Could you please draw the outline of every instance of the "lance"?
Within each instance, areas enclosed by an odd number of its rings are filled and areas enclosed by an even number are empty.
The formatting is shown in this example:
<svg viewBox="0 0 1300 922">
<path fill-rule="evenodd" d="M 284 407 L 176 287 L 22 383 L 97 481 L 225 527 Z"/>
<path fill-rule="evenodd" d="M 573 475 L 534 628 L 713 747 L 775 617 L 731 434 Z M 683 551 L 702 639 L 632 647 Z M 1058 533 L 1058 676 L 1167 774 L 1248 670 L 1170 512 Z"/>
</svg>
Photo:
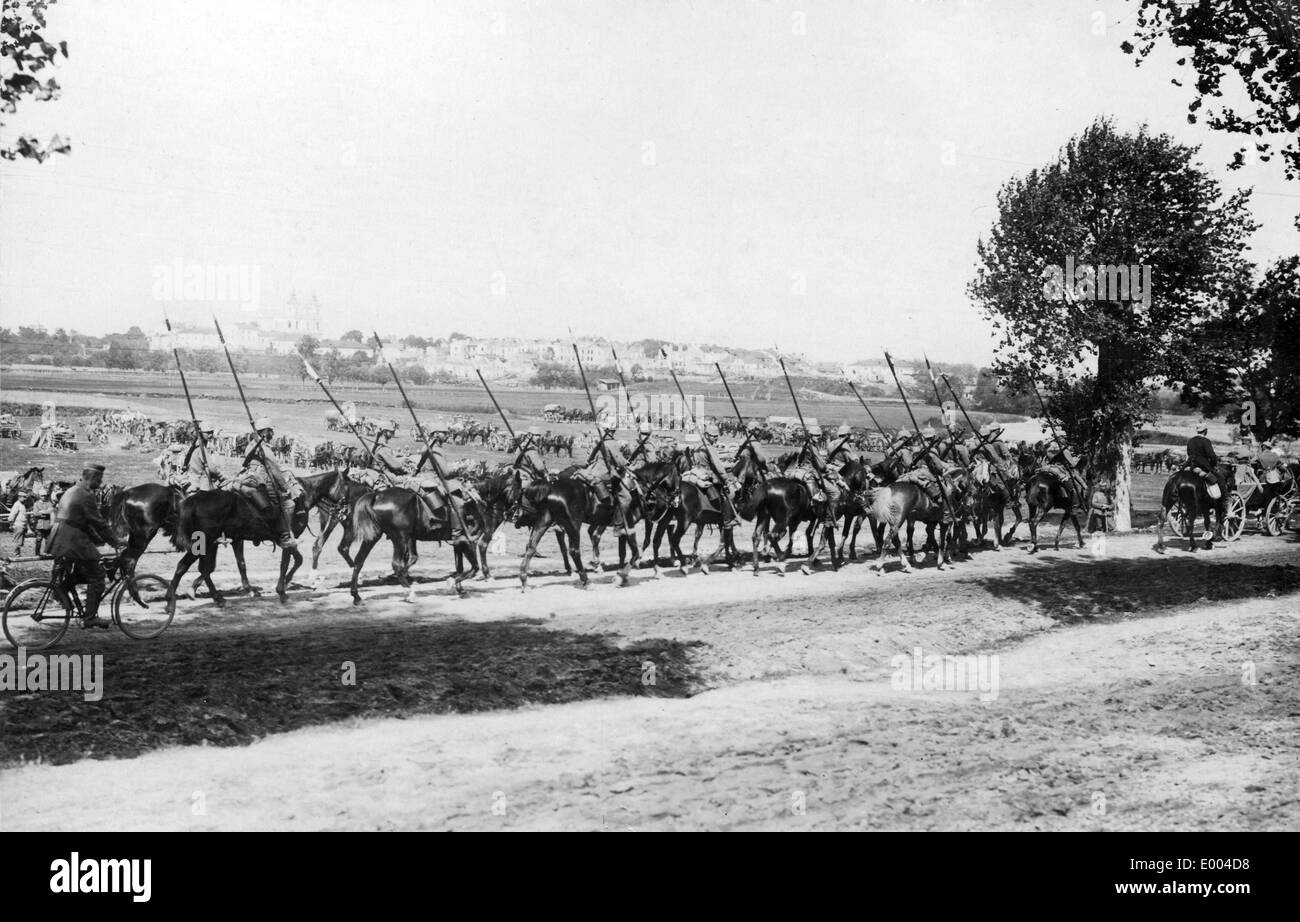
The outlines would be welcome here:
<svg viewBox="0 0 1300 922">
<path fill-rule="evenodd" d="M 739 410 L 726 378 L 718 362 L 715 362 L 715 367 L 718 372 L 738 423 L 744 428 L 744 420 Z M 745 439 L 737 449 L 737 457 L 752 440 L 751 435 L 746 427 Z M 759 480 L 766 482 L 766 476 L 760 465 L 755 464 Z"/>
<path fill-rule="evenodd" d="M 865 400 L 857 390 L 855 386 L 851 380 L 848 380 L 846 375 L 846 381 L 851 391 L 858 400 L 868 415 L 878 432 L 883 436 L 888 438 L 887 434 L 877 421 Z"/>
<path fill-rule="evenodd" d="M 797 400 L 794 389 L 783 359 L 778 350 L 777 353 L 778 360 L 784 376 L 801 427 L 805 434 L 805 441 L 808 436 L 808 431 Z M 812 467 L 818 481 L 825 490 L 825 480 L 815 464 Z"/>
<path fill-rule="evenodd" d="M 991 436 L 987 439 L 978 435 L 978 431 L 965 409 L 958 395 L 946 374 L 940 373 L 939 377 L 943 379 L 953 398 L 955 403 L 973 432 L 977 434 L 978 441 L 976 451 L 993 441 Z M 992 467 L 994 473 L 1007 492 L 1012 493 L 1009 486 L 995 463 Z"/>
<path fill-rule="evenodd" d="M 690 409 L 690 405 L 682 388 L 670 363 L 668 369 L 680 396 L 682 401 L 684 410 L 690 419 L 691 427 L 698 432 L 699 430 L 698 422 L 694 417 Z M 666 360 L 668 358 L 666 351 L 661 347 L 661 354 Z"/>
<path fill-rule="evenodd" d="M 937 380 L 927 355 L 923 352 L 923 356 L 936 398 L 936 404 L 940 409 L 942 419 L 943 409 L 943 402 L 937 384 Z M 947 425 L 947 420 L 943 419 L 944 425 L 953 441 L 952 450 L 953 457 L 958 461 L 964 472 L 969 473 L 967 466 L 960 462 L 960 456 L 956 450 L 955 437 L 951 427 Z M 973 430 L 973 434 L 978 438 L 978 433 Z"/>
<path fill-rule="evenodd" d="M 362 445 L 368 456 L 372 467 L 375 459 L 375 450 L 358 431 L 344 412 L 320 376 L 305 356 L 299 353 L 300 357 L 304 364 L 307 375 L 316 382 L 339 414 L 351 432 Z M 381 469 L 381 474 L 388 478 L 389 472 Z"/>
<path fill-rule="evenodd" d="M 585 377 L 585 372 L 576 342 L 571 343 L 584 389 L 597 429 L 596 435 L 598 448 L 605 461 L 607 469 L 612 474 L 614 470 L 600 425 L 594 401 Z M 614 509 L 618 511 L 626 534 L 632 534 L 632 529 L 626 516 L 620 508 L 616 500 L 613 500 Z"/>
<path fill-rule="evenodd" d="M 513 444 L 517 444 L 517 438 L 510 423 L 496 399 L 493 393 L 478 368 L 475 368 L 476 374 L 483 385 L 489 397 L 501 418 L 511 438 Z"/>
<path fill-rule="evenodd" d="M 943 402 L 937 384 L 937 380 L 927 354 L 923 353 L 923 358 L 925 362 L 928 374 L 930 378 L 936 399 L 936 404 L 940 409 L 942 419 L 943 407 Z M 951 428 L 947 424 L 947 420 L 943 419 L 944 428 L 948 429 L 951 435 Z"/>
<path fill-rule="evenodd" d="M 261 455 L 263 464 L 267 469 L 268 480 L 278 508 L 283 509 L 283 500 L 281 492 L 275 478 L 271 473 L 266 457 L 264 445 L 257 430 L 255 421 L 247 400 L 230 351 L 217 318 L 213 314 L 213 321 L 227 360 L 250 425 L 250 429 L 255 440 L 255 450 Z"/>
<path fill-rule="evenodd" d="M 178 349 L 173 340 L 173 352 L 186 400 L 191 420 L 194 425 L 200 451 L 200 459 L 210 488 L 211 484 L 211 473 L 206 448 L 206 442 L 201 431 L 188 387 Z M 167 331 L 170 337 L 173 331 L 168 316 L 164 308 L 164 318 Z"/>
<path fill-rule="evenodd" d="M 885 354 L 888 365 L 913 426 L 917 428 L 918 435 L 920 435 L 920 428 L 912 411 L 904 389 L 902 387 L 890 355 L 886 349 Z M 956 514 L 940 482 L 940 495 L 945 507 L 952 516 L 955 522 L 957 518 Z M 937 438 L 925 443 L 925 448 L 919 457 L 923 458 L 932 451 Z"/>
<path fill-rule="evenodd" d="M 1044 418 L 1052 432 L 1054 438 L 1061 449 L 1061 455 L 1065 461 L 1065 465 L 1073 476 L 1083 481 L 1082 477 L 1075 468 L 1065 451 L 1065 445 L 1053 423 L 1045 403 L 1034 381 L 1030 381 L 1041 408 Z"/>
<path fill-rule="evenodd" d="M 889 452 L 890 437 L 880 425 L 874 416 L 868 405 L 846 373 L 845 376 L 847 384 L 866 412 L 877 430 L 886 441 L 885 461 L 893 457 L 897 457 L 897 452 Z"/>
<path fill-rule="evenodd" d="M 632 401 L 630 390 L 627 386 L 622 367 L 615 347 L 611 344 L 611 349 L 613 356 L 617 373 L 627 401 L 629 413 L 638 424 L 640 419 L 635 410 Z"/>
<path fill-rule="evenodd" d="M 387 359 L 383 351 L 384 347 L 376 331 L 371 331 L 378 348 L 380 357 L 388 367 L 406 407 L 411 415 L 432 467 L 442 486 L 447 498 L 447 504 L 451 514 L 455 519 L 466 540 L 469 541 L 469 531 L 453 499 L 449 485 L 435 457 L 433 447 L 429 440 L 422 424 L 409 400 L 399 377 L 392 364 Z"/>
</svg>

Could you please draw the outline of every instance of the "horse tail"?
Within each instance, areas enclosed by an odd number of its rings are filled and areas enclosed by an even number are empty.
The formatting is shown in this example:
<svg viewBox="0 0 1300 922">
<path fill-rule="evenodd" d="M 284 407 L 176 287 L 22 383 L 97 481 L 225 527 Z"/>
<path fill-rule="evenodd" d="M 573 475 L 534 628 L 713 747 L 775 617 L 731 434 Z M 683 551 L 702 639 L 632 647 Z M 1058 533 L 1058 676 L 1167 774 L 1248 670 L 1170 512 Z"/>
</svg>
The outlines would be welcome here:
<svg viewBox="0 0 1300 922">
<path fill-rule="evenodd" d="M 871 506 L 871 517 L 878 522 L 896 527 L 901 523 L 903 515 L 903 508 L 894 491 L 891 487 L 887 486 L 877 490 L 869 497 Z"/>
<path fill-rule="evenodd" d="M 373 508 L 375 493 L 366 493 L 359 498 L 354 507 L 352 518 L 352 527 L 357 540 L 367 544 L 377 540 L 381 533 Z"/>
</svg>

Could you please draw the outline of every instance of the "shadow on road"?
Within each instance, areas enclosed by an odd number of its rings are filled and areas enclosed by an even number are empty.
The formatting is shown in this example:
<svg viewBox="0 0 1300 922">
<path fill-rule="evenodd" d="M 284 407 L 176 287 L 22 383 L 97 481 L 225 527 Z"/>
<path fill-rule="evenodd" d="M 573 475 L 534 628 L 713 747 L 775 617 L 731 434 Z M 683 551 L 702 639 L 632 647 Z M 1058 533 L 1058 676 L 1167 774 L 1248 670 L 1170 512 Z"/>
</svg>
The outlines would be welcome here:
<svg viewBox="0 0 1300 922">
<path fill-rule="evenodd" d="M 243 632 L 136 644 L 126 640 L 97 647 L 104 655 L 103 699 L 88 703 L 79 692 L 6 693 L 0 705 L 0 766 L 33 759 L 60 764 L 80 759 L 129 757 L 171 745 L 244 745 L 269 734 L 362 717 L 403 717 L 420 714 L 484 711 L 533 704 L 553 704 L 614 695 L 686 697 L 703 687 L 690 657 L 694 644 L 655 639 L 620 647 L 613 636 L 544 629 L 535 622 L 421 624 L 405 622 L 334 625 L 282 633 Z M 350 668 L 356 684 L 346 684 Z"/>
<path fill-rule="evenodd" d="M 1056 557 L 1047 552 L 1034 559 L 1009 558 L 1010 568 L 995 574 L 968 578 L 995 597 L 1038 605 L 1047 616 L 1066 623 L 1081 620 L 1104 622 L 1140 616 L 1155 616 L 1202 601 L 1215 602 L 1243 600 L 1300 591 L 1300 565 L 1242 563 L 1239 559 L 1214 561 L 1214 551 L 1153 558 Z"/>
</svg>

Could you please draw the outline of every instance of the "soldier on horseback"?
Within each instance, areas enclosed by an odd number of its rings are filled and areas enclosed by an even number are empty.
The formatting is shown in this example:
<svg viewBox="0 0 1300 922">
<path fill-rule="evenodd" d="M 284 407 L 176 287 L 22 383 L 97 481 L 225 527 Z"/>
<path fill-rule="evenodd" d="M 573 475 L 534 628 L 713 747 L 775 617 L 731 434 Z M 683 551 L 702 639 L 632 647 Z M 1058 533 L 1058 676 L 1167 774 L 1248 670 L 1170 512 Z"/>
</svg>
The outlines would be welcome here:
<svg viewBox="0 0 1300 922">
<path fill-rule="evenodd" d="M 817 445 L 823 435 L 820 426 L 813 424 L 808 429 L 796 463 L 803 466 L 805 480 L 812 494 L 814 503 L 819 504 L 822 519 L 825 524 L 834 525 L 834 511 L 838 506 L 845 487 L 838 475 L 830 470 L 827 460 L 821 453 Z"/>
<path fill-rule="evenodd" d="M 1207 491 L 1213 500 L 1218 514 L 1216 521 L 1222 522 L 1226 497 L 1221 487 L 1218 472 L 1219 460 L 1211 442 L 1208 438 L 1208 426 L 1203 423 L 1197 426 L 1196 433 L 1187 443 L 1186 447 L 1188 467 L 1198 472 L 1205 482 Z"/>
<path fill-rule="evenodd" d="M 626 455 L 622 446 L 615 437 L 617 426 L 615 417 L 607 416 L 599 423 L 597 439 L 584 468 L 576 472 L 574 476 L 588 484 L 594 492 L 598 506 L 612 502 L 614 506 L 613 520 L 617 532 L 621 534 L 630 520 L 630 511 L 632 500 L 631 489 L 639 489 L 639 484 L 628 468 Z"/>
<path fill-rule="evenodd" d="M 198 431 L 186 453 L 178 471 L 174 476 L 173 482 L 182 487 L 183 491 L 188 493 L 199 490 L 210 490 L 219 485 L 222 478 L 219 472 L 208 470 L 204 464 L 205 451 L 204 447 L 213 443 L 215 428 L 211 422 L 199 421 Z"/>
<path fill-rule="evenodd" d="M 1082 507 L 1087 494 L 1087 487 L 1065 449 L 1056 439 L 1051 439 L 1044 446 L 1043 454 L 1044 460 L 1041 470 L 1050 473 L 1059 479 L 1069 494 L 1073 506 Z"/>
<path fill-rule="evenodd" d="M 835 462 L 838 456 L 842 456 L 842 462 L 853 460 L 850 455 L 850 449 L 852 445 L 852 432 L 848 424 L 844 423 L 839 426 L 836 433 L 836 441 L 828 446 L 825 458 L 827 464 L 829 465 Z"/>
<path fill-rule="evenodd" d="M 639 457 L 644 456 L 644 463 L 654 463 L 657 459 L 655 450 L 651 443 L 652 427 L 648 419 L 638 423 L 638 438 L 627 460 L 629 466 L 635 463 Z"/>
<path fill-rule="evenodd" d="M 245 473 L 243 485 L 253 488 L 244 491 L 245 496 L 259 513 L 269 516 L 272 512 L 272 501 L 279 501 L 278 520 L 280 532 L 276 542 L 279 547 L 287 550 L 296 548 L 297 544 L 291 533 L 295 506 L 294 497 L 298 487 L 296 479 L 283 471 L 267 445 L 275 435 L 270 417 L 259 417 L 254 424 L 256 435 L 245 451 L 242 468 Z"/>
<path fill-rule="evenodd" d="M 763 428 L 761 422 L 752 419 L 747 425 L 747 436 L 737 452 L 737 459 L 748 453 L 753 469 L 760 480 L 766 479 L 768 467 L 767 458 L 757 444 L 757 439 Z"/>
<path fill-rule="evenodd" d="M 517 527 L 524 519 L 534 514 L 535 510 L 527 496 L 528 490 L 536 483 L 547 483 L 552 479 L 542 453 L 538 448 L 538 440 L 541 435 L 540 427 L 534 425 L 521 435 L 519 442 L 519 450 L 512 467 L 519 473 L 520 494 L 511 518 Z"/>
<path fill-rule="evenodd" d="M 454 480 L 443 462 L 442 456 L 436 447 L 425 451 L 417 465 L 400 455 L 389 443 L 397 432 L 398 424 L 392 419 L 375 420 L 376 436 L 371 452 L 372 466 L 379 478 L 412 492 L 420 499 L 431 514 L 437 517 L 441 511 L 430 495 L 430 491 L 442 494 L 442 483 L 446 482 L 453 493 L 442 498 L 454 507 L 455 515 L 450 517 L 450 536 L 453 544 L 467 538 L 461 524 L 465 519 L 463 497 L 455 495 L 458 489 L 464 492 L 460 482 Z M 433 482 L 422 481 L 418 475 L 426 462 L 442 477 Z"/>
<path fill-rule="evenodd" d="M 721 526 L 724 530 L 733 528 L 736 523 L 736 513 L 732 499 L 738 486 L 736 478 L 727 470 L 715 446 L 720 431 L 715 423 L 707 423 L 701 433 L 701 441 L 690 453 L 694 465 L 688 475 L 691 480 L 708 494 L 717 496 L 722 516 Z"/>
</svg>

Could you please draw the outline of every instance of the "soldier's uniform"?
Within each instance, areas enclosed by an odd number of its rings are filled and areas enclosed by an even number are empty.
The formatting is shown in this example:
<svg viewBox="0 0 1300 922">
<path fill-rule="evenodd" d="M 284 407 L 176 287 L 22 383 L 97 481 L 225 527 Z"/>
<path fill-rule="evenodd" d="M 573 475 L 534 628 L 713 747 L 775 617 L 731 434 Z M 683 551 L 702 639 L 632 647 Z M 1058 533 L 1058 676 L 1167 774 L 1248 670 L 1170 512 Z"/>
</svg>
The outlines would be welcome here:
<svg viewBox="0 0 1300 922">
<path fill-rule="evenodd" d="M 613 519 L 617 534 L 626 531 L 626 523 L 630 523 L 631 489 L 636 480 L 627 467 L 627 460 L 621 446 L 614 437 L 616 429 L 612 423 L 602 424 L 596 443 L 588 457 L 586 467 L 577 472 L 577 476 L 592 486 L 599 505 L 611 501 L 615 504 Z"/>
<path fill-rule="evenodd" d="M 1044 446 L 1045 463 L 1041 469 L 1051 473 L 1061 481 L 1069 493 L 1072 506 L 1083 506 L 1087 491 L 1086 486 L 1076 470 L 1064 448 L 1054 440 Z"/>
<path fill-rule="evenodd" d="M 56 509 L 47 552 L 51 556 L 64 559 L 70 563 L 69 580 L 86 583 L 84 627 L 108 627 L 108 619 L 98 619 L 97 611 L 106 587 L 106 578 L 97 544 L 117 545 L 116 541 L 107 522 L 100 513 L 93 489 L 102 477 L 104 465 L 93 464 L 84 473 L 97 472 L 93 477 L 85 477 L 62 495 Z"/>
<path fill-rule="evenodd" d="M 525 517 L 536 512 L 527 496 L 528 490 L 537 483 L 545 483 L 550 481 L 551 477 L 543 456 L 536 446 L 536 441 L 540 434 L 540 427 L 532 426 L 522 437 L 519 444 L 519 450 L 513 465 L 519 476 L 520 488 L 519 500 L 514 511 L 513 518 L 517 526 Z"/>
<path fill-rule="evenodd" d="M 805 481 L 813 495 L 814 502 L 822 503 L 822 518 L 824 522 L 831 523 L 843 491 L 841 478 L 831 472 L 829 466 L 814 443 L 821 438 L 822 432 L 819 426 L 813 426 L 808 429 L 806 438 L 799 454 L 797 463 L 803 468 Z"/>
<path fill-rule="evenodd" d="M 1003 430 L 993 424 L 987 422 L 980 430 L 980 436 L 984 443 L 978 451 L 987 460 L 994 472 L 989 481 L 990 488 L 1003 497 L 1004 503 L 1012 503 L 1014 499 L 1011 486 L 1016 482 L 1016 473 L 1013 459 L 1004 444 L 995 437 Z"/>
<path fill-rule="evenodd" d="M 273 428 L 270 418 L 262 417 L 255 421 L 256 436 L 250 443 L 245 451 L 242 468 L 245 473 L 243 480 L 244 485 L 255 487 L 244 494 L 259 512 L 271 512 L 271 504 L 278 501 L 280 533 L 276 543 L 282 548 L 288 549 L 295 548 L 297 543 L 291 535 L 295 508 L 295 497 L 298 485 L 295 479 L 284 472 L 265 443 L 273 437 Z"/>
<path fill-rule="evenodd" d="M 760 480 L 765 480 L 768 474 L 768 460 L 756 441 L 756 437 L 762 427 L 757 421 L 751 421 L 748 425 L 748 435 L 737 454 L 746 452 L 750 455 L 754 468 Z"/>
<path fill-rule="evenodd" d="M 898 457 L 903 472 L 912 468 L 915 460 L 912 445 L 914 434 L 908 429 L 904 428 L 899 430 L 886 449 L 886 456 L 893 455 Z"/>
<path fill-rule="evenodd" d="M 846 424 L 842 424 L 837 431 L 836 439 L 828 448 L 825 460 L 828 465 L 832 465 L 838 460 L 845 464 L 851 460 L 850 452 L 852 441 L 850 427 Z"/>
<path fill-rule="evenodd" d="M 627 458 L 627 463 L 630 467 L 639 461 L 643 464 L 653 463 L 658 460 L 657 455 L 651 443 L 652 427 L 648 421 L 644 421 L 638 424 L 638 439 Z"/>
<path fill-rule="evenodd" d="M 696 484 L 707 490 L 716 490 L 723 519 L 721 526 L 725 529 L 733 528 L 736 523 L 736 515 L 732 498 L 736 484 L 734 477 L 730 476 L 714 445 L 719 432 L 715 425 L 709 424 L 704 428 L 700 443 L 694 446 L 691 452 L 691 458 L 693 463 L 692 478 Z"/>
<path fill-rule="evenodd" d="M 218 472 L 205 469 L 203 461 L 206 451 L 210 446 L 214 435 L 214 428 L 211 424 L 200 422 L 199 433 L 192 442 L 175 477 L 182 481 L 187 492 L 213 489 L 222 478 Z"/>
<path fill-rule="evenodd" d="M 454 494 L 460 483 L 453 480 L 443 463 L 441 453 L 434 447 L 432 455 L 427 448 L 416 465 L 398 454 L 387 441 L 397 432 L 397 423 L 389 418 L 375 421 L 376 437 L 371 452 L 371 468 L 375 473 L 374 489 L 381 489 L 388 483 L 412 491 L 436 518 L 442 511 L 429 495 L 431 491 L 453 507 L 449 516 L 450 536 L 452 543 L 468 539 L 463 526 L 465 518 L 463 497 Z M 427 463 L 434 471 L 434 477 L 421 478 L 418 473 Z M 442 485 L 445 481 L 452 495 L 445 494 Z"/>
</svg>

